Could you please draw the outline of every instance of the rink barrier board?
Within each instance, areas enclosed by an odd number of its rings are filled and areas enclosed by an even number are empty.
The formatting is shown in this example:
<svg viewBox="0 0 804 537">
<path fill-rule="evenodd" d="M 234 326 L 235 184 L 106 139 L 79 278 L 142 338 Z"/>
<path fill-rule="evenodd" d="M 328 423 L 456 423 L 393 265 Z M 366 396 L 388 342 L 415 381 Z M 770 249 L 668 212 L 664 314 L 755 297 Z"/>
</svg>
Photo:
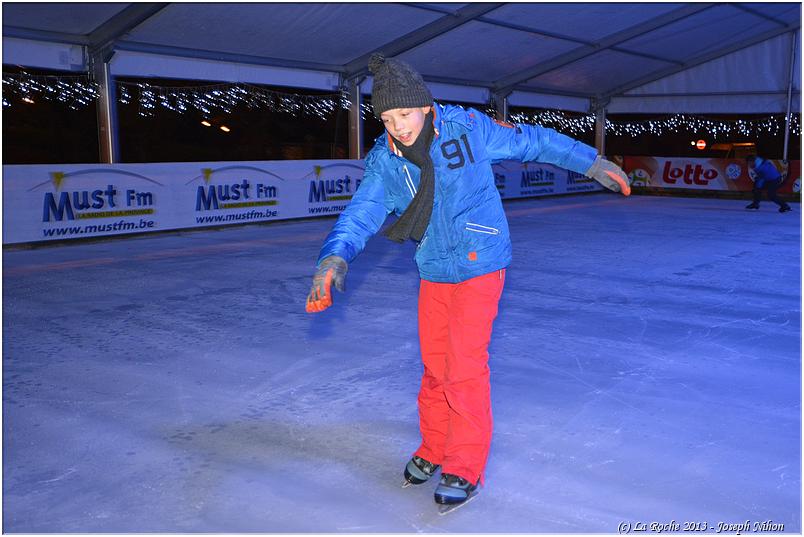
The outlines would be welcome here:
<svg viewBox="0 0 804 537">
<path fill-rule="evenodd" d="M 323 160 L 319 161 L 273 161 L 182 163 L 44 165 L 3 165 L 3 245 L 72 240 L 149 232 L 201 228 L 337 215 L 345 209 L 362 180 L 364 164 L 363 160 Z M 493 166 L 496 185 L 503 199 L 562 195 L 603 190 L 598 183 L 580 174 L 546 164 L 503 161 Z"/>
<path fill-rule="evenodd" d="M 753 190 L 755 177 L 753 171 L 749 169 L 745 159 L 687 158 L 635 156 L 612 157 L 624 170 L 628 176 L 632 186 L 636 189 L 657 190 L 689 190 L 727 192 L 749 192 Z M 792 160 L 787 163 L 781 160 L 770 160 L 785 179 L 778 193 L 786 197 L 800 196 L 801 170 L 801 160 Z"/>
</svg>

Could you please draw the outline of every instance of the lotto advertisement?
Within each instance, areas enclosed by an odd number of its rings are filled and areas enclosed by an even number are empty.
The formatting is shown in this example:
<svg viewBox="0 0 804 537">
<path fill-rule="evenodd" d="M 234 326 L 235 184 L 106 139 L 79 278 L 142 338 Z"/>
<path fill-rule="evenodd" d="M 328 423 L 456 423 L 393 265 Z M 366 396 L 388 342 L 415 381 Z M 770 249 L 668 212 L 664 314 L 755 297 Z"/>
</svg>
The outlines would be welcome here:
<svg viewBox="0 0 804 537">
<path fill-rule="evenodd" d="M 327 160 L 323 161 L 289 161 L 253 162 L 55 165 L 3 166 L 3 244 L 72 239 L 175 229 L 180 229 L 334 215 L 344 210 L 359 186 L 364 170 L 363 160 Z M 503 199 L 571 193 L 600 189 L 597 183 L 581 175 L 548 165 L 505 161 L 494 166 L 496 184 Z"/>
<path fill-rule="evenodd" d="M 633 187 L 646 187 L 676 189 L 689 189 L 731 191 L 751 191 L 754 186 L 754 171 L 749 169 L 744 159 L 704 159 L 661 157 L 625 156 L 623 169 L 628 175 Z M 781 194 L 789 194 L 800 193 L 800 180 L 801 160 L 789 161 L 789 166 L 780 160 L 771 160 L 777 169 L 785 178 L 782 187 L 777 191 Z"/>
</svg>

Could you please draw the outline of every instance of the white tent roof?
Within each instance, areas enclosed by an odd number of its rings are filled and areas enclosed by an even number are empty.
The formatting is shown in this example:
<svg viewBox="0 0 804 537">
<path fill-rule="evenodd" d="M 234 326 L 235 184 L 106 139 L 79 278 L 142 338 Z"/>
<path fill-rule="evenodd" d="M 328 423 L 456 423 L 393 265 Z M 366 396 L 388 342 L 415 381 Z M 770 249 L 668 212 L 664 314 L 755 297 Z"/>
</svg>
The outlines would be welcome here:
<svg viewBox="0 0 804 537">
<path fill-rule="evenodd" d="M 794 111 L 800 111 L 800 3 L 501 3 L 497 4 L 349 3 L 258 4 L 254 3 L 14 3 L 3 3 L 3 63 L 86 72 L 92 53 L 114 51 L 110 66 L 115 76 L 163 77 L 258 83 L 333 90 L 349 78 L 365 76 L 368 56 L 375 50 L 407 61 L 423 74 L 438 99 L 486 103 L 492 94 L 509 95 L 509 104 L 586 111 L 592 102 L 608 103 L 609 112 L 769 113 L 785 111 L 792 50 L 796 49 Z M 370 76 L 362 88 L 370 94 Z"/>
</svg>

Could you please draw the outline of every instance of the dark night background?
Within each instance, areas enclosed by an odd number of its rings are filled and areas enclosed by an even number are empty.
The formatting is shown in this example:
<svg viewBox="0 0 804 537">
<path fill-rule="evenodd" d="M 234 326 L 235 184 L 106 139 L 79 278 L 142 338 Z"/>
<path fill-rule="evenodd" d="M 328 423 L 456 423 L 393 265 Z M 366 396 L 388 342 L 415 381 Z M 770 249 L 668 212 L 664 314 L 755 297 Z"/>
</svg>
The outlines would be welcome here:
<svg viewBox="0 0 804 537">
<path fill-rule="evenodd" d="M 139 116 L 138 90 L 130 87 L 131 103 L 117 103 L 122 162 L 162 162 L 270 160 L 348 158 L 348 110 L 339 108 L 325 120 L 316 116 L 302 115 L 295 117 L 289 113 L 237 106 L 229 115 L 217 111 L 207 116 L 193 109 L 180 113 L 157 106 L 152 117 Z M 38 98 L 30 105 L 8 91 L 4 83 L 4 98 L 12 105 L 3 109 L 3 164 L 99 163 L 96 109 L 95 103 L 75 111 L 59 101 Z M 715 139 L 707 132 L 685 133 L 667 132 L 661 135 L 617 136 L 607 133 L 606 150 L 607 155 L 641 155 L 691 157 L 721 157 L 725 154 L 709 149 L 714 142 L 755 142 L 760 154 L 773 159 L 781 159 L 784 133 L 781 128 L 777 135 L 747 136 L 728 135 Z M 119 82 L 142 82 L 162 86 L 209 86 L 209 81 L 120 78 Z M 380 122 L 369 116 L 364 123 L 364 144 L 368 150 L 382 130 Z M 614 122 L 664 119 L 665 115 L 625 115 L 609 114 L 608 119 Z M 279 92 L 306 95 L 333 95 L 327 92 L 262 86 Z M 800 159 L 800 136 L 791 132 L 789 159 Z M 768 117 L 763 115 L 707 115 L 710 120 L 757 119 Z M 594 145 L 594 132 L 581 134 L 564 133 L 589 145 Z M 705 139 L 709 147 L 702 151 L 691 146 L 690 141 Z M 539 110 L 510 107 L 509 113 L 535 113 Z M 19 73 L 21 69 L 5 64 L 3 73 Z M 60 74 L 52 71 L 39 71 L 27 68 L 26 72 L 33 74 Z M 479 104 L 454 102 L 484 110 L 488 107 Z M 213 123 L 213 127 L 205 127 L 200 122 L 205 119 Z M 218 125 L 225 125 L 232 130 L 227 133 L 220 130 Z M 565 113 L 569 117 L 583 117 L 578 113 Z"/>
</svg>

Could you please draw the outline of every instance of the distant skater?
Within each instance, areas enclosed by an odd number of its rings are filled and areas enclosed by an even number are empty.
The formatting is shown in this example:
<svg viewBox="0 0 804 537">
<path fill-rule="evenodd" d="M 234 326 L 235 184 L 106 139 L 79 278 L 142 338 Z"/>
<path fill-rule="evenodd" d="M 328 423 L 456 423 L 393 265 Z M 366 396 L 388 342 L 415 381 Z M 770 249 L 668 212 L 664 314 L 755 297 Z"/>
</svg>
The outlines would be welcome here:
<svg viewBox="0 0 804 537">
<path fill-rule="evenodd" d="M 414 257 L 421 277 L 418 312 L 420 348 L 424 369 L 418 399 L 421 442 L 404 468 L 404 486 L 425 483 L 441 468 L 442 474 L 433 496 L 443 514 L 472 498 L 484 474 L 492 433 L 488 348 L 512 248 L 505 214 L 492 169 L 492 163 L 506 159 L 547 162 L 587 175 L 611 190 L 628 196 L 630 189 L 626 173 L 585 144 L 547 128 L 498 122 L 477 110 L 436 103 L 419 73 L 402 61 L 373 54 L 368 65 L 373 74 L 372 107 L 385 130 L 366 157 L 363 180 L 347 208 L 341 214 L 321 248 L 306 308 L 308 312 L 321 312 L 333 304 L 333 287 L 342 292 L 348 267 L 392 212 L 399 217 L 383 234 L 399 244 L 411 239 L 417 245 Z"/>
<path fill-rule="evenodd" d="M 781 175 L 771 161 L 758 156 L 748 156 L 746 159 L 749 169 L 753 170 L 755 177 L 755 182 L 753 192 L 753 202 L 746 207 L 746 209 L 759 209 L 761 197 L 763 189 L 767 189 L 768 199 L 779 205 L 779 212 L 782 213 L 793 210 L 786 202 L 778 198 L 777 193 L 778 188 L 782 185 L 783 179 Z"/>
</svg>

